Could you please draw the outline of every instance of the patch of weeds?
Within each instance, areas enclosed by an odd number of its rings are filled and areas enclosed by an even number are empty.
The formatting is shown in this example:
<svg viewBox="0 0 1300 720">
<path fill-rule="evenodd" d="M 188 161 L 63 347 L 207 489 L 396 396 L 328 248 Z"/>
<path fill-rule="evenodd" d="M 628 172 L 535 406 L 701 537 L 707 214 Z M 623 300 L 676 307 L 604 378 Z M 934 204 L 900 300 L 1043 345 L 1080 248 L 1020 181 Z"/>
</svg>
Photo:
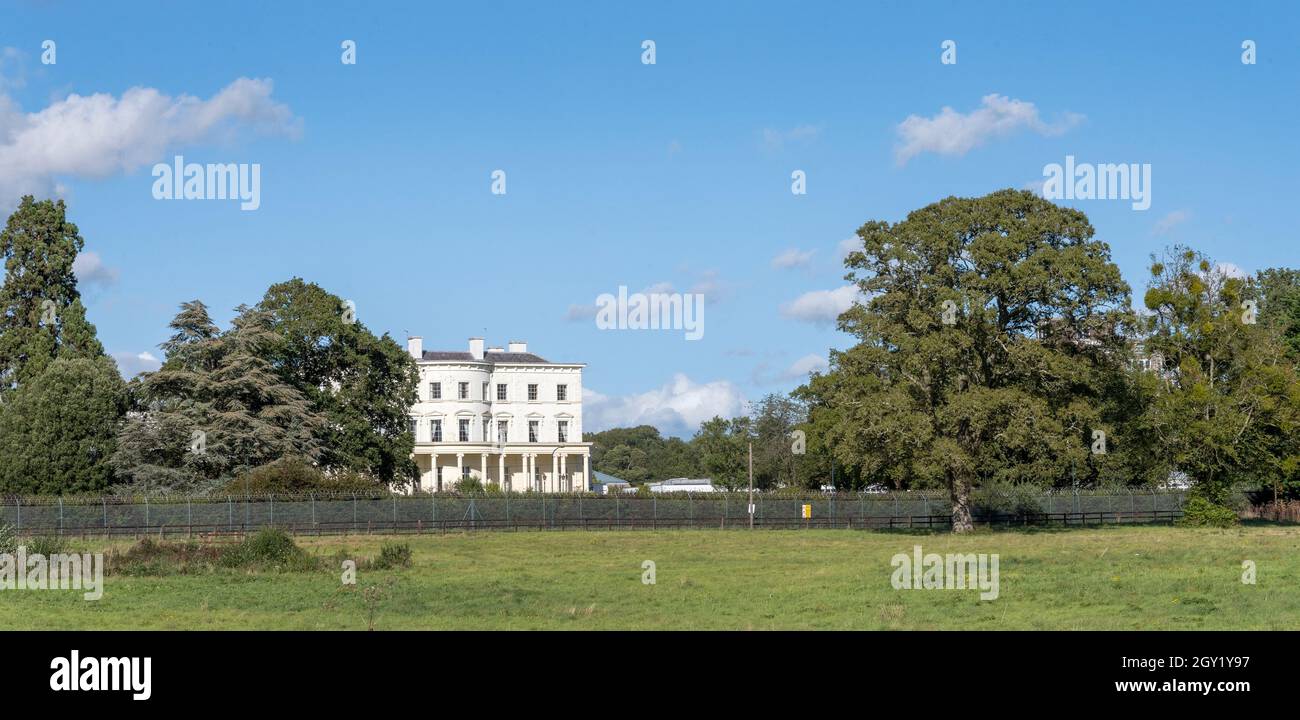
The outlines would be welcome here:
<svg viewBox="0 0 1300 720">
<path fill-rule="evenodd" d="M 211 572 L 219 561 L 222 548 L 192 541 L 178 542 L 165 542 L 146 537 L 123 552 L 112 552 L 106 558 L 106 570 L 111 574 L 130 576 L 161 576 L 177 574 L 187 575 Z"/>
<path fill-rule="evenodd" d="M 66 549 L 67 544 L 64 538 L 55 536 L 37 536 L 28 539 L 20 544 L 25 545 L 27 554 L 32 555 L 39 554 L 48 557 L 52 555 L 63 553 Z"/>
<path fill-rule="evenodd" d="M 293 572 L 315 570 L 320 566 L 319 561 L 297 545 L 285 531 L 273 528 L 267 528 L 247 537 L 236 545 L 225 548 L 221 553 L 219 562 L 222 567 L 231 568 Z"/>
<path fill-rule="evenodd" d="M 412 565 L 412 552 L 409 543 L 384 542 L 381 546 L 380 553 L 371 563 L 372 569 L 385 569 L 408 568 Z"/>
</svg>

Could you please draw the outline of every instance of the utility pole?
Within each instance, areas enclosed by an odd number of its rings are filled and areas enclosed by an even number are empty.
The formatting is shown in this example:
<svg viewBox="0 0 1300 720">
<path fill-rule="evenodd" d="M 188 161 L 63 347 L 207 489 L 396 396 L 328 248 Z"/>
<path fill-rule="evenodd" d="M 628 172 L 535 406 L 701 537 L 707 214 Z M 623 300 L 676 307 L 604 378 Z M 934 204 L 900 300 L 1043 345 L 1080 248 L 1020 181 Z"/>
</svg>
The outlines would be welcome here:
<svg viewBox="0 0 1300 720">
<path fill-rule="evenodd" d="M 749 502 L 748 506 L 749 522 L 749 530 L 753 528 L 754 515 L 753 490 L 752 455 L 752 441 L 748 443 L 748 458 Z"/>
</svg>

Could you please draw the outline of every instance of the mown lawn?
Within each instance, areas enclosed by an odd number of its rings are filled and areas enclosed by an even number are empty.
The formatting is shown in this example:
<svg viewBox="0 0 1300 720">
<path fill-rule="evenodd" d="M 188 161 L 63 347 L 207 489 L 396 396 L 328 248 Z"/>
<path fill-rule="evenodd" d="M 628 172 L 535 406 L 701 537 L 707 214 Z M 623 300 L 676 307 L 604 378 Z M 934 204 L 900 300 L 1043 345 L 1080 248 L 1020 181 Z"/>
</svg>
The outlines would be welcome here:
<svg viewBox="0 0 1300 720">
<path fill-rule="evenodd" d="M 300 538 L 299 543 L 315 554 L 331 557 L 341 549 L 372 558 L 384 540 L 410 543 L 414 562 L 408 569 L 359 572 L 356 585 L 343 586 L 339 572 L 276 573 L 218 570 L 196 575 L 153 577 L 107 576 L 103 600 L 87 603 L 74 591 L 0 591 L 0 629 L 367 629 L 372 609 L 375 629 L 1300 629 L 1300 527 L 1257 526 L 1228 530 L 1152 527 L 978 532 L 970 536 L 850 531 L 684 531 L 483 533 L 439 536 Z M 892 555 L 911 552 L 916 543 L 927 553 L 997 553 L 1000 557 L 1000 597 L 982 602 L 976 590 L 895 590 L 890 584 Z M 1243 559 L 1256 563 L 1257 585 L 1241 583 Z M 644 560 L 655 562 L 656 584 L 642 584 Z M 75 550 L 103 550 L 104 542 L 73 541 Z"/>
</svg>

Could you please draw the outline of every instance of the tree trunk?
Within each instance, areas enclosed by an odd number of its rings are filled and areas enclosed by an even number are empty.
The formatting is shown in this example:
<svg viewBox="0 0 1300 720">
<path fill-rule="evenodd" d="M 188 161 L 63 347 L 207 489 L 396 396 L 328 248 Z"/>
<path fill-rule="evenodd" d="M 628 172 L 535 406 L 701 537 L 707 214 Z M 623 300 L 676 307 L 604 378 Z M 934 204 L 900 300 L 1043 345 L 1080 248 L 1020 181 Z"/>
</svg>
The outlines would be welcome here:
<svg viewBox="0 0 1300 720">
<path fill-rule="evenodd" d="M 973 530 L 973 524 L 970 507 L 970 498 L 971 484 L 969 479 L 953 474 L 950 478 L 950 494 L 952 502 L 952 532 L 957 533 L 964 533 Z"/>
</svg>

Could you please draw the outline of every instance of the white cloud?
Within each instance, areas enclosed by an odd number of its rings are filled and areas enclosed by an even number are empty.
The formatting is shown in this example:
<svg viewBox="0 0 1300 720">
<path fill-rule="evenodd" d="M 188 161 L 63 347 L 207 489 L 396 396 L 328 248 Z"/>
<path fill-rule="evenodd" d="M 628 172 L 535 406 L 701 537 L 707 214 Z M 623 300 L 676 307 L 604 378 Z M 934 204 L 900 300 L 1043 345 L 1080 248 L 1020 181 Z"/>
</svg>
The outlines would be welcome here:
<svg viewBox="0 0 1300 720">
<path fill-rule="evenodd" d="M 1151 233 L 1158 236 L 1167 234 L 1176 227 L 1189 219 L 1191 215 L 1189 211 L 1180 209 L 1170 212 L 1159 220 L 1154 226 Z"/>
<path fill-rule="evenodd" d="M 614 427 L 629 427 L 644 424 L 654 425 L 664 434 L 686 437 L 693 435 L 701 423 L 715 416 L 734 417 L 746 411 L 747 403 L 741 390 L 729 381 L 695 383 L 684 374 L 676 373 L 672 380 L 660 388 L 641 393 L 622 396 L 607 396 L 585 387 L 583 392 L 584 430 L 594 432 Z"/>
<path fill-rule="evenodd" d="M 26 54 L 14 47 L 2 47 L 0 51 L 0 93 L 9 88 L 20 89 L 25 86 L 26 67 Z"/>
<path fill-rule="evenodd" d="M 1247 273 L 1234 263 L 1226 262 L 1216 263 L 1216 269 L 1228 277 L 1233 278 L 1244 279 L 1247 277 Z"/>
<path fill-rule="evenodd" d="M 808 354 L 795 361 L 783 374 L 783 379 L 789 380 L 804 379 L 812 372 L 823 372 L 829 368 L 828 358 L 823 354 Z"/>
<path fill-rule="evenodd" d="M 149 352 L 145 351 L 139 353 L 121 352 L 113 353 L 112 356 L 118 366 L 120 372 L 124 378 L 129 379 L 142 372 L 151 372 L 160 368 L 162 362 Z"/>
<path fill-rule="evenodd" d="M 588 305 L 570 304 L 565 316 L 565 320 L 569 322 L 574 322 L 594 319 L 599 309 L 594 305 Z"/>
<path fill-rule="evenodd" d="M 1060 135 L 1083 121 L 1083 115 L 1068 113 L 1058 123 L 1047 123 L 1040 118 L 1038 110 L 1033 103 L 1009 98 L 996 94 L 989 94 L 982 98 L 981 107 L 966 114 L 959 113 L 947 106 L 932 118 L 911 115 L 896 127 L 901 142 L 894 152 L 898 165 L 904 165 L 912 158 L 925 152 L 960 156 L 996 137 L 1004 136 L 1025 129 L 1047 136 Z"/>
<path fill-rule="evenodd" d="M 0 184 L 0 203 L 9 204 L 26 192 L 43 196 L 52 193 L 60 177 L 101 178 L 132 171 L 164 159 L 167 153 L 185 145 L 226 138 L 242 127 L 294 137 L 301 132 L 301 122 L 286 105 L 273 101 L 271 80 L 239 78 L 206 101 L 186 94 L 171 98 L 154 88 L 132 87 L 117 98 L 105 92 L 87 96 L 73 94 L 35 113 L 24 113 L 9 96 L 0 94 Z"/>
<path fill-rule="evenodd" d="M 816 250 L 801 251 L 795 248 L 791 248 L 777 255 L 771 262 L 772 267 L 778 269 L 788 269 L 808 266 Z"/>
<path fill-rule="evenodd" d="M 100 256 L 96 252 L 80 252 L 74 260 L 72 269 L 80 286 L 105 288 L 115 284 L 118 278 L 118 270 L 104 264 Z"/>
<path fill-rule="evenodd" d="M 781 307 L 781 314 L 789 318 L 816 324 L 833 324 L 841 313 L 850 308 L 860 296 L 857 286 L 852 284 L 831 290 L 821 290 L 808 292 Z"/>
<path fill-rule="evenodd" d="M 837 259 L 842 263 L 848 256 L 851 252 L 862 249 L 863 245 L 863 240 L 855 235 L 855 236 L 841 240 L 837 245 Z"/>
<path fill-rule="evenodd" d="M 791 129 L 783 131 L 772 128 L 764 128 L 761 132 L 763 146 L 769 150 L 779 150 L 783 148 L 786 142 L 817 139 L 821 131 L 821 126 L 802 125 Z"/>
</svg>

